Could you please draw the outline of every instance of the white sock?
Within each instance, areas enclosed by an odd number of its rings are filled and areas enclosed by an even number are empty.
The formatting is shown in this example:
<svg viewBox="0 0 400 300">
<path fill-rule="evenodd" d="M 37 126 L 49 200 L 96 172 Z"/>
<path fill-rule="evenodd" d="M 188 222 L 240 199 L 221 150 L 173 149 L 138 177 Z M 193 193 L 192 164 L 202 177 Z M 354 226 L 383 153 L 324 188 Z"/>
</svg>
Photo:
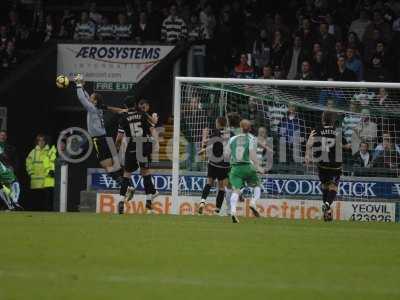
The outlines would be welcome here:
<svg viewBox="0 0 400 300">
<path fill-rule="evenodd" d="M 254 207 L 256 206 L 256 202 L 260 199 L 261 193 L 261 188 L 258 186 L 254 188 L 253 193 L 253 197 L 250 201 L 250 206 Z"/>
<path fill-rule="evenodd" d="M 236 206 L 239 198 L 239 194 L 235 192 L 233 192 L 230 199 L 230 203 L 231 207 L 230 212 L 231 210 L 231 215 L 236 215 Z"/>
<path fill-rule="evenodd" d="M 232 192 L 232 190 L 228 188 L 225 188 L 225 196 L 227 208 L 227 211 L 230 212 L 231 207 L 230 200 Z"/>
</svg>

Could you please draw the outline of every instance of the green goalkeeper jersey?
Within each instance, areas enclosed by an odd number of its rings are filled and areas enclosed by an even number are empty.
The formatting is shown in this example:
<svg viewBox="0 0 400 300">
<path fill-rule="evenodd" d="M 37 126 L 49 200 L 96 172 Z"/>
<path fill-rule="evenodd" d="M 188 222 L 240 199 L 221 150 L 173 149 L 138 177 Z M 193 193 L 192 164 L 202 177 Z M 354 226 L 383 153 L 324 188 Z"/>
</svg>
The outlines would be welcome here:
<svg viewBox="0 0 400 300">
<path fill-rule="evenodd" d="M 11 169 L 1 162 L 0 163 L 0 185 L 8 185 L 12 183 L 16 180 L 16 177 L 14 173 Z"/>
<path fill-rule="evenodd" d="M 245 134 L 241 133 L 231 138 L 229 142 L 231 155 L 230 160 L 231 165 L 240 164 L 251 164 L 252 162 L 250 158 L 250 151 L 255 151 L 257 143 L 255 137 L 249 133 Z"/>
</svg>

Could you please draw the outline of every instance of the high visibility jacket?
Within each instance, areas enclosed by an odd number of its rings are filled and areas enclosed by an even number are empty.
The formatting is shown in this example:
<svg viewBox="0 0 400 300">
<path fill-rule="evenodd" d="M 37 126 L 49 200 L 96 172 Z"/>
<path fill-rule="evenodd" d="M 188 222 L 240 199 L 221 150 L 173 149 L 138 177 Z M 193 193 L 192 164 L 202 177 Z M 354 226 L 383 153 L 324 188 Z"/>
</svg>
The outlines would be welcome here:
<svg viewBox="0 0 400 300">
<path fill-rule="evenodd" d="M 29 154 L 26 160 L 26 168 L 27 172 L 30 176 L 31 180 L 31 189 L 40 189 L 50 187 L 54 187 L 55 184 L 54 179 L 55 161 L 57 153 L 55 146 L 51 147 L 47 145 L 42 149 L 37 145 Z"/>
</svg>

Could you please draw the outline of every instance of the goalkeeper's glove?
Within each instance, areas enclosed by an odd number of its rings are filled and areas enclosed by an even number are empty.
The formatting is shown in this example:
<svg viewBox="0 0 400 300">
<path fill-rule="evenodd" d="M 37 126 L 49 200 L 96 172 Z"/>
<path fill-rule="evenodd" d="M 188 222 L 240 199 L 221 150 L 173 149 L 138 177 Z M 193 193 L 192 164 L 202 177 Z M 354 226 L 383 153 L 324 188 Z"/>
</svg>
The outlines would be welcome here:
<svg viewBox="0 0 400 300">
<path fill-rule="evenodd" d="M 74 81 L 77 87 L 82 87 L 84 85 L 83 76 L 81 74 L 77 74 L 77 76 L 75 76 Z"/>
</svg>

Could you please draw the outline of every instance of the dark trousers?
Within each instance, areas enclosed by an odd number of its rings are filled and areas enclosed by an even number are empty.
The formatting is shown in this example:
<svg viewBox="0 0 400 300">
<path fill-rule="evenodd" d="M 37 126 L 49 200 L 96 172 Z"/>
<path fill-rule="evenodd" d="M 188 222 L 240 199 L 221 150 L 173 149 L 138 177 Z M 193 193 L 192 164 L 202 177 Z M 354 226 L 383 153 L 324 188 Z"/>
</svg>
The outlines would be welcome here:
<svg viewBox="0 0 400 300">
<path fill-rule="evenodd" d="M 34 211 L 53 211 L 53 192 L 54 188 L 43 188 L 41 189 L 32 189 L 31 191 L 31 195 L 29 201 L 31 205 L 30 205 Z"/>
</svg>

